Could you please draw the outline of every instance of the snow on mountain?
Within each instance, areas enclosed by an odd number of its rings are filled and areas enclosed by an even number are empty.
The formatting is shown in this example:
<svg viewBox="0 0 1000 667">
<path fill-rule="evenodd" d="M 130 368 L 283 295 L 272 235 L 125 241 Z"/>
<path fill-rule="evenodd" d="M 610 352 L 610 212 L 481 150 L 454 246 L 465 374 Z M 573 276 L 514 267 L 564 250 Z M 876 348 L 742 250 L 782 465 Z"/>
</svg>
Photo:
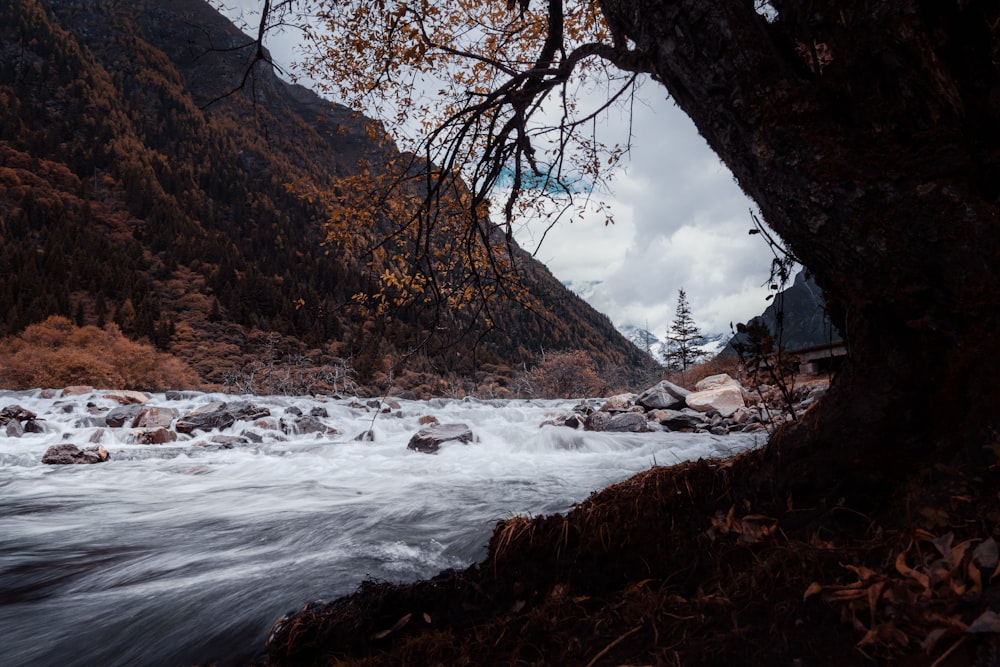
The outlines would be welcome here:
<svg viewBox="0 0 1000 667">
<path fill-rule="evenodd" d="M 562 280 L 562 284 L 568 289 L 584 300 L 589 300 L 593 295 L 595 291 L 604 281 L 599 280 Z"/>
<path fill-rule="evenodd" d="M 662 364 L 667 348 L 668 342 L 665 336 L 660 336 L 642 327 L 630 324 L 625 324 L 616 327 L 624 336 L 637 347 L 651 355 L 656 361 Z M 706 359 L 714 357 L 725 347 L 729 339 L 729 334 L 719 333 L 712 333 L 704 335 L 696 341 L 695 346 L 702 351 Z"/>
</svg>

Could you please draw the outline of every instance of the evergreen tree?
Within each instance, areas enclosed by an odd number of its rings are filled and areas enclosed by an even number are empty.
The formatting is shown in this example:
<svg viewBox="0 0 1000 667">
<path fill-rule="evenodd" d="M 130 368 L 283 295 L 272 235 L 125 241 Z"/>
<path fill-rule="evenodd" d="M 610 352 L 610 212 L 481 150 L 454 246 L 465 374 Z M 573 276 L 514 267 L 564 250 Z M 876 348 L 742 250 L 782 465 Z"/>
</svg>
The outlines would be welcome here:
<svg viewBox="0 0 1000 667">
<path fill-rule="evenodd" d="M 681 288 L 678 294 L 678 300 L 674 320 L 667 331 L 667 350 L 664 355 L 668 368 L 684 372 L 703 355 L 702 353 L 693 343 L 702 336 L 692 317 L 690 307 L 687 301 L 685 290 Z"/>
</svg>

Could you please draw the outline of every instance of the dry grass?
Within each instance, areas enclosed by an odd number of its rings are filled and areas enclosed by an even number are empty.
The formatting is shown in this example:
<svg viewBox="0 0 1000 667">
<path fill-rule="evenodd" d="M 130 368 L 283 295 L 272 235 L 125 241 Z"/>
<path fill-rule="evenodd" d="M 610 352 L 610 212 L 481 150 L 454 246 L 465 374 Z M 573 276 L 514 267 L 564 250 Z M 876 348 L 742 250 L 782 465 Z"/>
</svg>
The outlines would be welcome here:
<svg viewBox="0 0 1000 667">
<path fill-rule="evenodd" d="M 886 500 L 876 516 L 845 507 L 759 493 L 748 481 L 763 468 L 764 452 L 747 452 L 727 460 L 697 461 L 651 469 L 593 495 L 564 516 L 514 516 L 497 524 L 485 563 L 405 587 L 367 582 L 355 594 L 326 606 L 304 610 L 272 638 L 269 664 L 420 665 L 606 665 L 647 664 L 692 666 L 798 664 L 822 667 L 881 664 L 950 667 L 969 665 L 990 649 L 997 618 L 990 609 L 1000 577 L 993 555 L 1000 514 L 993 469 L 972 475 L 938 466 L 922 470 L 908 487 Z"/>
</svg>

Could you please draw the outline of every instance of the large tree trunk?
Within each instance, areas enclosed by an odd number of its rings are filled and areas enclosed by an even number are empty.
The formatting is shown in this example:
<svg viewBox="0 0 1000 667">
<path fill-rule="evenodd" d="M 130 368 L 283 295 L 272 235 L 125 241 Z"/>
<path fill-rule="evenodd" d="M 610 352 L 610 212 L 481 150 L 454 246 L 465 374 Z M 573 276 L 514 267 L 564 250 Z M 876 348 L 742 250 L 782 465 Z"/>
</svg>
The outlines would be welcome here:
<svg viewBox="0 0 1000 667">
<path fill-rule="evenodd" d="M 883 474 L 901 470 L 898 453 L 903 449 L 953 453 L 969 444 L 972 452 L 994 436 L 1000 415 L 1000 360 L 994 343 L 1000 300 L 1000 225 L 998 221 L 1000 114 L 1000 7 L 996 2 L 773 2 L 778 18 L 760 16 L 748 0 L 652 2 L 648 0 L 601 0 L 611 27 L 652 57 L 658 77 L 759 206 L 766 220 L 817 279 L 848 340 L 851 361 L 822 406 L 793 431 L 780 434 L 771 445 L 785 482 L 828 483 L 857 470 Z"/>
</svg>

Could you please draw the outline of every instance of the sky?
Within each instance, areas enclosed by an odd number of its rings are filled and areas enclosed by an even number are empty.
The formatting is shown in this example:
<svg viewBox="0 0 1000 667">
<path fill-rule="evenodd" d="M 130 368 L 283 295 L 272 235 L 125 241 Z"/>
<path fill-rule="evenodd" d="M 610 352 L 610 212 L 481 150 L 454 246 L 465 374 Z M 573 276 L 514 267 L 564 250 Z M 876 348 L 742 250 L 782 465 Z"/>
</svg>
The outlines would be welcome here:
<svg viewBox="0 0 1000 667">
<path fill-rule="evenodd" d="M 516 234 L 518 242 L 544 263 L 557 278 L 570 286 L 620 328 L 629 325 L 648 329 L 662 339 L 675 316 L 679 288 L 684 290 L 694 318 L 703 333 L 729 333 L 731 323 L 745 321 L 765 310 L 771 254 L 761 235 L 750 235 L 752 202 L 743 194 L 729 171 L 711 151 L 690 120 L 669 98 L 664 87 L 649 80 L 640 88 L 640 102 L 633 107 L 631 153 L 601 198 L 608 205 L 616 223 L 605 227 L 603 215 L 594 214 L 557 223 L 537 248 L 544 226 L 528 224 Z M 276 64 L 290 70 L 289 64 L 301 58 L 297 50 L 299 36 L 293 29 L 271 34 L 266 43 Z M 628 119 L 612 114 L 607 119 L 608 144 L 627 138 Z M 258 7 L 258 0 L 229 0 L 229 16 Z M 252 24 L 256 18 L 247 12 L 245 19 Z"/>
</svg>

